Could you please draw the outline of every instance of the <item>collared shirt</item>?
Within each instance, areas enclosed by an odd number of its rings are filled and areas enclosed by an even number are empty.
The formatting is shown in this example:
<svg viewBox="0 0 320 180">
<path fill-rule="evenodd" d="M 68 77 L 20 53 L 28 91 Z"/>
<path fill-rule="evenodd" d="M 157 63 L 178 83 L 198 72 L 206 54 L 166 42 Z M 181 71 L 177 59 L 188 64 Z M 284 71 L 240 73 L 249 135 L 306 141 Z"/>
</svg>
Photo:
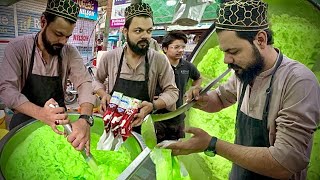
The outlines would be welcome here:
<svg viewBox="0 0 320 180">
<path fill-rule="evenodd" d="M 318 81 L 313 73 L 306 67 L 302 64 L 283 56 L 283 61 L 275 74 L 272 87 L 273 92 L 271 100 L 268 121 L 269 139 L 270 145 L 269 150 L 272 156 L 284 167 L 294 174 L 293 179 L 306 179 L 305 174 L 306 168 L 309 162 L 313 133 L 319 123 L 320 117 L 320 89 Z M 248 85 L 246 91 L 241 108 L 242 112 L 251 117 L 262 120 L 263 109 L 266 99 L 266 90 L 269 86 L 272 72 L 275 66 L 257 76 L 252 86 Z M 233 75 L 226 84 L 219 86 L 216 90 L 224 106 L 227 107 L 235 103 L 239 100 L 240 95 L 243 84 Z"/>
<path fill-rule="evenodd" d="M 155 88 L 158 81 L 163 90 L 162 94 L 158 97 L 165 102 L 167 108 L 173 110 L 175 109 L 175 103 L 177 100 L 179 91 L 175 83 L 174 74 L 169 62 L 166 58 L 166 56 L 150 48 L 147 53 L 149 61 L 149 81 L 148 88 L 150 100 L 151 102 L 155 94 Z M 114 86 L 116 79 L 118 71 L 121 55 L 123 50 L 124 49 L 120 47 L 108 52 L 107 52 L 102 56 L 98 66 L 96 76 L 96 80 L 93 84 L 94 88 L 94 92 L 101 88 L 105 90 L 109 93 L 111 92 Z M 139 63 L 136 68 L 130 67 L 127 61 L 125 54 L 121 70 L 120 77 L 124 79 L 136 81 L 145 81 L 145 56 L 141 56 Z M 107 89 L 104 83 L 106 78 L 108 78 Z"/>
<path fill-rule="evenodd" d="M 4 53 L 4 58 L 0 68 L 0 72 L 1 76 L 0 81 L 0 99 L 10 108 L 15 108 L 24 103 L 29 101 L 21 92 L 25 84 L 27 78 L 30 65 L 31 56 L 35 35 L 24 35 L 16 38 L 9 42 Z M 77 89 L 79 104 L 86 102 L 94 104 L 96 99 L 96 97 L 92 94 L 93 90 L 92 85 L 92 79 L 85 67 L 83 63 L 83 60 L 78 51 L 74 46 L 67 44 L 62 48 L 62 87 L 66 88 L 66 80 L 69 78 L 74 84 Z M 40 49 L 36 48 L 32 73 L 35 74 L 45 76 L 58 76 L 58 56 L 53 56 L 49 62 L 45 63 L 42 58 Z"/>
</svg>

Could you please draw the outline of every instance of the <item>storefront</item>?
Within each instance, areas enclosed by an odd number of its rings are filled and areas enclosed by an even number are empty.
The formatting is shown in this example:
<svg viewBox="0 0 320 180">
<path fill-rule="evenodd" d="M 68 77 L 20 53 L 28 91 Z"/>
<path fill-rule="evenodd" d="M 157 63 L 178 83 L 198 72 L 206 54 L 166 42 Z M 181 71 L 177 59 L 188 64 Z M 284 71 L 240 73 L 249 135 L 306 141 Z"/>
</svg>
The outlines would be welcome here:
<svg viewBox="0 0 320 180">
<path fill-rule="evenodd" d="M 47 2 L 46 0 L 35 1 L 33 0 L 23 0 L 25 1 L 20 1 L 8 7 L 0 6 L 0 62 L 1 64 L 4 54 L 4 50 L 9 41 L 13 38 L 23 35 L 30 34 L 34 34 L 41 30 L 40 19 L 41 15 L 45 10 Z M 96 0 L 86 1 L 88 0 L 74 0 L 79 3 L 80 7 L 80 11 L 78 20 L 72 36 L 69 40 L 68 43 L 75 45 L 86 62 L 86 58 L 92 58 L 92 54 L 94 46 L 94 32 L 95 23 L 98 17 L 97 12 L 98 4 Z"/>
</svg>

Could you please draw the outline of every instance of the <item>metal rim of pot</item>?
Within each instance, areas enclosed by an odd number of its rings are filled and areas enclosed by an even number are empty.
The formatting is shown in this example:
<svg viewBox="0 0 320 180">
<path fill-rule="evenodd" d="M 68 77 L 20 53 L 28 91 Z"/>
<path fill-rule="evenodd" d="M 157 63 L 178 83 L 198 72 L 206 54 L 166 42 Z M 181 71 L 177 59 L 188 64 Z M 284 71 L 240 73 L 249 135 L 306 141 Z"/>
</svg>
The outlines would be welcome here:
<svg viewBox="0 0 320 180">
<path fill-rule="evenodd" d="M 32 119 L 22 123 L 11 130 L 0 140 L 0 156 L 2 155 L 4 147 L 6 144 L 10 139 L 12 137 L 23 128 L 34 123 L 38 122 L 40 120 Z M 132 136 L 136 139 L 141 149 L 141 153 L 146 147 L 146 144 L 145 144 L 141 135 L 135 132 L 132 132 Z M 4 179 L 4 175 L 1 168 L 0 169 L 0 179 Z M 93 116 L 94 117 L 102 118 L 102 115 L 100 114 L 94 113 Z M 68 113 L 68 115 L 79 115 L 79 113 Z"/>
</svg>

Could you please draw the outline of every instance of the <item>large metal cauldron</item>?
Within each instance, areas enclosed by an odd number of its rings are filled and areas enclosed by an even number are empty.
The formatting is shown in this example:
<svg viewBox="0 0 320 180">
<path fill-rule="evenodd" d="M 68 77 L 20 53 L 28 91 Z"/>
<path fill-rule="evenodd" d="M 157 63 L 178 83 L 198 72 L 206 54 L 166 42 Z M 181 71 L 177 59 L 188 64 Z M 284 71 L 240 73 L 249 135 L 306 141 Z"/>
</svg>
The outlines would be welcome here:
<svg viewBox="0 0 320 180">
<path fill-rule="evenodd" d="M 4 174 L 4 170 L 10 156 L 17 146 L 25 140 L 28 135 L 40 127 L 45 125 L 41 122 L 39 120 L 26 122 L 18 126 L 9 132 L 0 142 L 0 179 L 5 179 Z M 132 161 L 136 159 L 146 146 L 143 142 L 141 136 L 138 134 L 133 132 L 133 136 L 127 139 L 123 145 L 130 152 L 132 157 Z M 101 135 L 104 129 L 102 117 L 98 115 L 94 115 L 95 122 L 93 127 L 91 127 L 91 133 L 95 133 Z M 77 120 L 80 114 L 69 114 L 69 119 L 72 121 Z M 95 147 L 90 147 L 93 148 Z"/>
</svg>

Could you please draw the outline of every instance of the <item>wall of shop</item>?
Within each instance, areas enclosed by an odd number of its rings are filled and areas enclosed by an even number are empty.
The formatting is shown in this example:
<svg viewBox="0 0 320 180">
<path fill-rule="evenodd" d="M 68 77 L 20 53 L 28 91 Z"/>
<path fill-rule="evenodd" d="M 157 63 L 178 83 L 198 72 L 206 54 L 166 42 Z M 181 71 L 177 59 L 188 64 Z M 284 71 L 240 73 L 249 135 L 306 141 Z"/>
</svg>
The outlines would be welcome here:
<svg viewBox="0 0 320 180">
<path fill-rule="evenodd" d="M 4 55 L 4 50 L 10 40 L 18 36 L 29 34 L 34 34 L 40 31 L 41 27 L 40 24 L 40 20 L 41 14 L 45 11 L 47 0 L 34 1 L 36 0 L 24 0 L 16 3 L 8 7 L 0 6 L 0 63 L 2 62 Z M 79 18 L 73 33 L 72 37 L 70 37 L 68 43 L 72 44 L 77 47 L 85 62 L 88 58 L 92 58 L 92 54 L 94 47 L 94 32 L 95 23 L 97 19 L 97 11 L 98 5 L 96 0 L 86 1 L 88 0 L 74 0 L 79 3 L 81 8 Z M 92 39 L 90 37 L 92 33 Z"/>
</svg>

